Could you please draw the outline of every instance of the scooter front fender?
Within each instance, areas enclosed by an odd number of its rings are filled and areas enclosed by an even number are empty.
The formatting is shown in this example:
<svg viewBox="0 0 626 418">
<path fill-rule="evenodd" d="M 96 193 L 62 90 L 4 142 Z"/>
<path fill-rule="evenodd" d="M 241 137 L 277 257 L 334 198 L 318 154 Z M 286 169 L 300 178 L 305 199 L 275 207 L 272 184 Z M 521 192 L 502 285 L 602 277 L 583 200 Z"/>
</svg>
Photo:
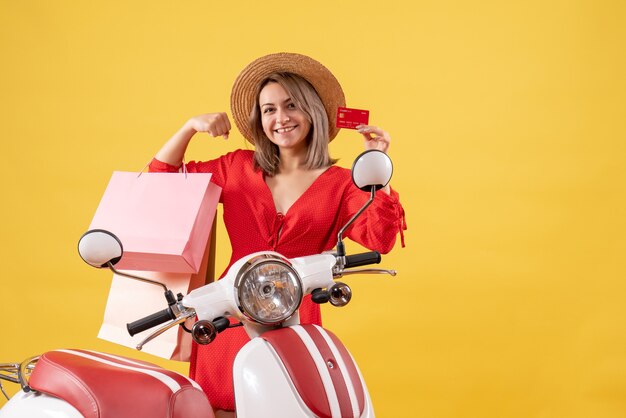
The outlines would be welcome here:
<svg viewBox="0 0 626 418">
<path fill-rule="evenodd" d="M 238 418 L 247 418 L 265 416 L 290 418 L 307 417 L 348 417 L 369 418 L 374 416 L 371 400 L 363 379 L 353 359 L 338 339 L 329 332 L 320 327 L 312 325 L 297 325 L 272 331 L 253 339 L 240 350 L 235 360 L 233 370 L 236 409 Z M 309 335 L 317 334 L 313 339 L 320 340 L 319 335 L 331 336 L 328 345 L 319 351 L 309 343 L 299 343 L 298 339 L 307 340 Z M 332 369 L 325 372 L 324 368 Z"/>
</svg>

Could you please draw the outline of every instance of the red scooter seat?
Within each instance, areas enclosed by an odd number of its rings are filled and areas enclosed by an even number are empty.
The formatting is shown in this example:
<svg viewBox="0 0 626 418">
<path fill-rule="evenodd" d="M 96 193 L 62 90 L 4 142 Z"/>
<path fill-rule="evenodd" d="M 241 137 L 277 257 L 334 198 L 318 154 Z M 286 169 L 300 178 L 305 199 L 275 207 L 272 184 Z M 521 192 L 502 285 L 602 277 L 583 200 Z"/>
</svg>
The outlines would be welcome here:
<svg viewBox="0 0 626 418">
<path fill-rule="evenodd" d="M 30 377 L 29 385 L 32 389 L 58 397 L 68 402 L 87 418 L 136 418 L 140 417 L 163 418 L 214 418 L 213 411 L 205 394 L 195 382 L 184 376 L 149 363 L 123 357 L 83 350 L 57 350 L 45 353 L 39 359 Z"/>
</svg>

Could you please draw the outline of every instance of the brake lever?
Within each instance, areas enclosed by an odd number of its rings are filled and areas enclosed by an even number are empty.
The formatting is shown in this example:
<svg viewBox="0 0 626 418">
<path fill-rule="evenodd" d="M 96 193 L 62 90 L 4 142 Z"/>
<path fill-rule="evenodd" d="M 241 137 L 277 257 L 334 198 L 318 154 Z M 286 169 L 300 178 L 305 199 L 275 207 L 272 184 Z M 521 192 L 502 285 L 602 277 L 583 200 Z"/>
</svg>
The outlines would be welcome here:
<svg viewBox="0 0 626 418">
<path fill-rule="evenodd" d="M 333 273 L 334 278 L 339 278 L 347 275 L 360 274 L 387 274 L 393 276 L 397 276 L 397 270 L 377 269 L 355 269 L 351 270 L 344 270 Z"/>
<path fill-rule="evenodd" d="M 141 351 L 144 345 L 151 341 L 173 327 L 183 324 L 187 319 L 192 318 L 196 316 L 195 310 L 191 309 L 186 309 L 181 312 L 181 316 L 174 320 L 164 325 L 156 330 L 148 336 L 136 346 L 137 351 Z"/>
</svg>

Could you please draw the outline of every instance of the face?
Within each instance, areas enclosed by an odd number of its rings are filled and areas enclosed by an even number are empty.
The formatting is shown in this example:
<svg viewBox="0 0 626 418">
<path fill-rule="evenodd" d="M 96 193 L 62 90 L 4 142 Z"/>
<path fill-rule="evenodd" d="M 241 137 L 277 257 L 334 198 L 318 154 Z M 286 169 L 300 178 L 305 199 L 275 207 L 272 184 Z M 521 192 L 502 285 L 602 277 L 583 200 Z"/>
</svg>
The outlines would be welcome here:
<svg viewBox="0 0 626 418">
<path fill-rule="evenodd" d="M 270 140 L 280 148 L 301 149 L 306 149 L 306 138 L 309 132 L 311 125 L 305 113 L 297 107 L 285 89 L 279 83 L 271 82 L 262 89 L 259 96 L 259 102 L 261 113 L 261 121 L 264 132 Z"/>
</svg>

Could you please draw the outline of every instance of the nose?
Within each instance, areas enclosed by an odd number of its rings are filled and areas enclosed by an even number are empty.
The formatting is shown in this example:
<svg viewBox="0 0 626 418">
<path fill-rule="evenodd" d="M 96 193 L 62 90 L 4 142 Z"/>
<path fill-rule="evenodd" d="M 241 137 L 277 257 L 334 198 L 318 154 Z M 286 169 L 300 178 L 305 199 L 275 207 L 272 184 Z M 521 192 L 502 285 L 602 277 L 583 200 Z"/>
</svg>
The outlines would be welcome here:
<svg viewBox="0 0 626 418">
<path fill-rule="evenodd" d="M 290 118 L 287 113 L 283 110 L 279 109 L 276 113 L 276 122 L 279 124 L 283 125 L 289 122 L 290 120 Z"/>
</svg>

